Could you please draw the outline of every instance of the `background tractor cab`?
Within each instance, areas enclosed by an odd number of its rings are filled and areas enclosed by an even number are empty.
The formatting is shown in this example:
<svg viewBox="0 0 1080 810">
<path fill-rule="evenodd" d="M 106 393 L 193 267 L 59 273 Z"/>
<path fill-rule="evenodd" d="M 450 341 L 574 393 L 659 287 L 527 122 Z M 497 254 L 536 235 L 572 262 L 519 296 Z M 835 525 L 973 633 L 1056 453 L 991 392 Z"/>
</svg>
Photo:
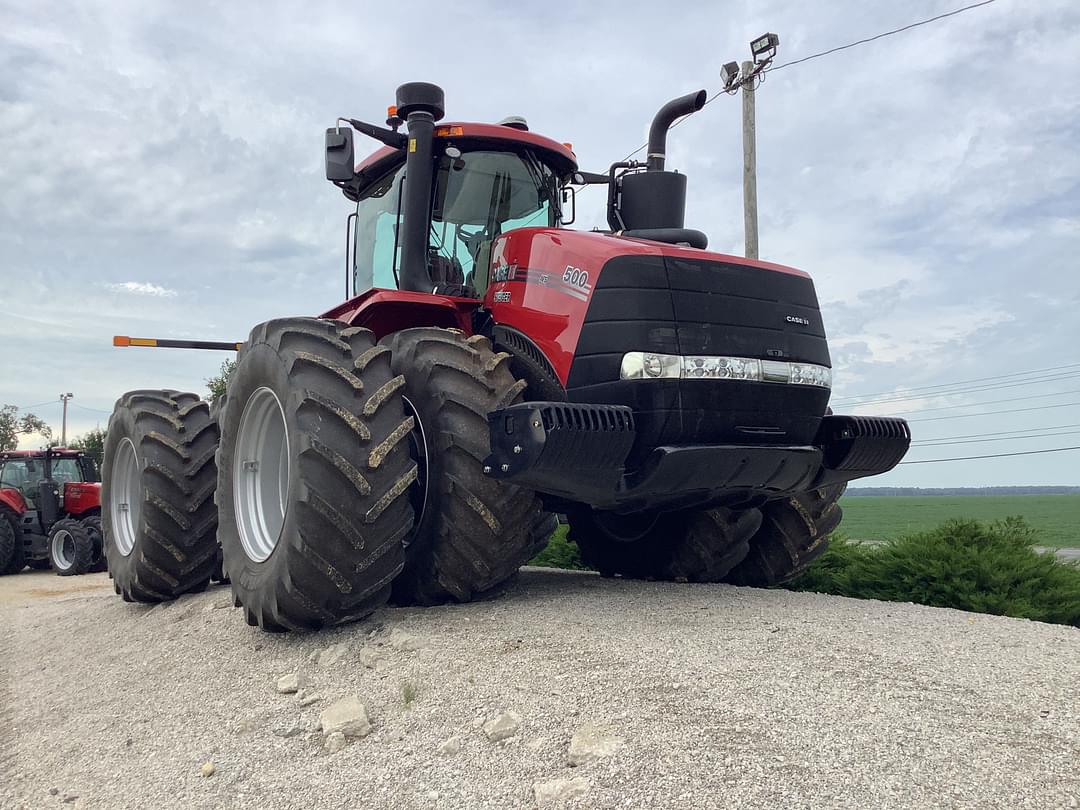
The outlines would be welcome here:
<svg viewBox="0 0 1080 810">
<path fill-rule="evenodd" d="M 16 573 L 28 565 L 34 568 L 54 568 L 61 576 L 105 569 L 100 521 L 100 478 L 96 460 L 80 451 L 60 447 L 34 451 L 8 451 L 0 453 L 0 573 Z"/>
</svg>

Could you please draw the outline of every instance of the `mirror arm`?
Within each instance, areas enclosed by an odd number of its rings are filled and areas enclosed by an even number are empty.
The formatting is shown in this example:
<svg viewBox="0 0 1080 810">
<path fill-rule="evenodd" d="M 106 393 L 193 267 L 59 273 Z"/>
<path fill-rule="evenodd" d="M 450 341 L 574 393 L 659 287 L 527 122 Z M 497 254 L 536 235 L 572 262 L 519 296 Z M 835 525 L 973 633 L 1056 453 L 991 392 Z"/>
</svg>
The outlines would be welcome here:
<svg viewBox="0 0 1080 810">
<path fill-rule="evenodd" d="M 339 121 L 347 121 L 356 131 L 373 138 L 394 149 L 404 149 L 407 144 L 408 139 L 406 135 L 387 128 L 378 126 L 353 119 L 338 118 Z"/>
<path fill-rule="evenodd" d="M 578 171 L 572 175 L 572 182 L 577 185 L 607 184 L 610 180 L 609 175 L 607 174 Z"/>
</svg>

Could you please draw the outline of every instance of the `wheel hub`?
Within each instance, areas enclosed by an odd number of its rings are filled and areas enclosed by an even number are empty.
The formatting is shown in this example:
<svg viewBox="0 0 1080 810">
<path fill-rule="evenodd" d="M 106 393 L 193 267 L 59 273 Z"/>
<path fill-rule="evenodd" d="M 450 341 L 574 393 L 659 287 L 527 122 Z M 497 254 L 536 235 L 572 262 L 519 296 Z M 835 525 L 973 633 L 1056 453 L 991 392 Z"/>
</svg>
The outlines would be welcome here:
<svg viewBox="0 0 1080 810">
<path fill-rule="evenodd" d="M 655 526 L 659 519 L 659 513 L 644 514 L 636 513 L 624 515 L 612 512 L 605 512 L 599 511 L 594 513 L 594 519 L 598 527 L 613 540 L 620 542 L 631 543 L 639 540 L 646 536 Z"/>
<path fill-rule="evenodd" d="M 138 457 L 133 442 L 128 438 L 124 438 L 118 448 L 116 458 L 113 464 L 109 507 L 111 512 L 112 536 L 118 549 L 123 556 L 129 556 L 133 550 L 141 515 L 141 477 Z"/>
<path fill-rule="evenodd" d="M 241 418 L 235 446 L 232 485 L 237 526 L 242 546 L 248 557 L 255 562 L 263 562 L 272 554 L 280 538 L 287 510 L 290 475 L 290 459 L 288 433 L 283 407 L 275 393 L 266 386 L 255 391 L 247 401 Z"/>
<path fill-rule="evenodd" d="M 72 566 L 75 558 L 75 546 L 74 541 L 69 532 L 65 530 L 60 530 L 53 535 L 52 546 L 53 557 L 62 569 L 66 570 Z"/>
</svg>

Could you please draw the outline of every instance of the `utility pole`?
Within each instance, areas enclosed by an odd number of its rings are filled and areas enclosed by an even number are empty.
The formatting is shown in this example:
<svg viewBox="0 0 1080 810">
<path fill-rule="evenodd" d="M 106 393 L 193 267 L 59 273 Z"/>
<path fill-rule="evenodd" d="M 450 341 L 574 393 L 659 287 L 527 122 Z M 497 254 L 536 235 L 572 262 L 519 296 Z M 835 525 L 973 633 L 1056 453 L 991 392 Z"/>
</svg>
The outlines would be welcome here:
<svg viewBox="0 0 1080 810">
<path fill-rule="evenodd" d="M 73 394 L 69 392 L 59 395 L 63 406 L 62 425 L 61 446 L 66 447 L 66 434 L 67 418 L 68 400 L 73 398 Z"/>
<path fill-rule="evenodd" d="M 771 31 L 750 42 L 750 48 L 753 58 L 742 62 L 741 66 L 735 61 L 726 62 L 721 69 L 724 93 L 734 95 L 742 90 L 743 159 L 744 225 L 745 257 L 757 260 L 759 253 L 756 171 L 755 85 L 764 80 L 764 73 L 769 67 L 776 54 L 779 44 L 779 37 Z"/>
<path fill-rule="evenodd" d="M 743 155 L 744 161 L 743 176 L 744 212 L 745 257 L 755 259 L 759 257 L 758 244 L 757 190 L 756 185 L 756 150 L 755 95 L 754 80 L 755 62 L 747 60 L 742 63 L 742 76 L 746 77 L 742 85 L 743 141 Z"/>
</svg>

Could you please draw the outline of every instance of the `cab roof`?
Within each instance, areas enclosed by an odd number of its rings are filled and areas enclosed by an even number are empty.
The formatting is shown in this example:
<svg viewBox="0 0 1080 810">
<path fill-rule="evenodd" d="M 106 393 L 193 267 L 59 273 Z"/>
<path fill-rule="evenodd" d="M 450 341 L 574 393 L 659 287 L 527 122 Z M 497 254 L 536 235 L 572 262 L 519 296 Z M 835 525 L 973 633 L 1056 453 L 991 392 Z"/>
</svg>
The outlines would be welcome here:
<svg viewBox="0 0 1080 810">
<path fill-rule="evenodd" d="M 0 451 L 0 459 L 20 459 L 24 458 L 37 459 L 44 459 L 47 451 L 38 449 L 39 450 L 22 450 Z M 53 457 L 60 458 L 76 458 L 86 455 L 83 451 L 74 449 L 64 448 L 52 448 L 49 454 Z"/>
<path fill-rule="evenodd" d="M 504 125 L 480 123 L 456 122 L 437 123 L 435 133 L 435 141 L 450 141 L 472 148 L 488 145 L 502 145 L 513 144 L 530 147 L 545 156 L 561 176 L 577 170 L 576 157 L 570 146 L 530 131 Z M 377 167 L 385 161 L 389 165 L 405 157 L 404 151 L 384 145 L 368 156 L 355 166 L 357 173 Z"/>
</svg>

